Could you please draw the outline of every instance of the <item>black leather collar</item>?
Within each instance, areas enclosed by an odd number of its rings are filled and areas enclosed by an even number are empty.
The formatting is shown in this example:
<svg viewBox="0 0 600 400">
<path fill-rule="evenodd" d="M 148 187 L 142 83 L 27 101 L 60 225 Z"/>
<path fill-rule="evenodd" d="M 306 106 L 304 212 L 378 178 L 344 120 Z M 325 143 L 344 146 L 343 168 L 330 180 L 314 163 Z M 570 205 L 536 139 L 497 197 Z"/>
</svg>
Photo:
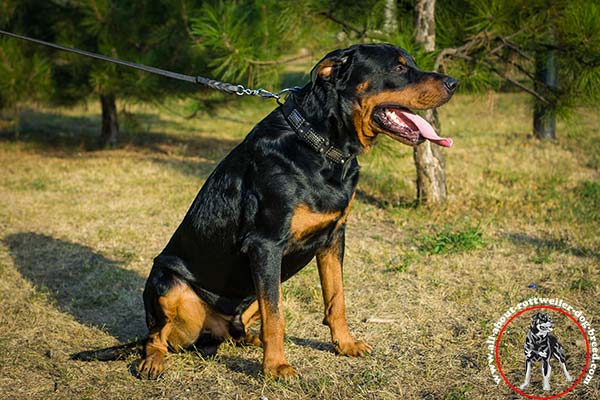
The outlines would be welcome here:
<svg viewBox="0 0 600 400">
<path fill-rule="evenodd" d="M 347 154 L 330 144 L 328 138 L 319 135 L 307 120 L 303 116 L 299 108 L 292 99 L 288 97 L 282 107 L 282 111 L 285 118 L 289 124 L 302 140 L 319 153 L 324 155 L 327 159 L 337 164 L 344 165 L 357 155 L 354 154 Z"/>
</svg>

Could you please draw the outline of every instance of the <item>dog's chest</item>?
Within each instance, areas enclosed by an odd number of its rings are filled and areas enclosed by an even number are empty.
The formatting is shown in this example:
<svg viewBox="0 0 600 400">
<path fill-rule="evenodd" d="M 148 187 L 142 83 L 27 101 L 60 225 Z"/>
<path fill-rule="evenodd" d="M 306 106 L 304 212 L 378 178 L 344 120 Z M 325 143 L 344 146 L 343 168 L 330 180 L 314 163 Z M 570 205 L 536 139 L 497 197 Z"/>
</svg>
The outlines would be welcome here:
<svg viewBox="0 0 600 400">
<path fill-rule="evenodd" d="M 288 238 L 284 250 L 282 265 L 282 282 L 288 279 L 306 266 L 319 250 L 331 246 L 332 239 L 343 225 L 345 221 L 346 210 L 325 212 L 320 212 L 312 210 L 304 204 L 297 207 L 292 217 Z"/>
<path fill-rule="evenodd" d="M 342 211 L 319 212 L 311 210 L 309 206 L 302 204 L 295 209 L 291 219 L 290 230 L 290 240 L 297 241 L 305 239 L 309 237 L 315 233 L 339 224 L 342 216 Z"/>
<path fill-rule="evenodd" d="M 340 228 L 346 221 L 354 197 L 353 193 L 351 197 L 340 209 L 333 211 L 325 211 L 315 210 L 306 204 L 300 204 L 296 206 L 291 217 L 290 230 L 290 240 L 300 241 L 310 237 L 316 233 L 326 230 L 333 232 Z"/>
</svg>

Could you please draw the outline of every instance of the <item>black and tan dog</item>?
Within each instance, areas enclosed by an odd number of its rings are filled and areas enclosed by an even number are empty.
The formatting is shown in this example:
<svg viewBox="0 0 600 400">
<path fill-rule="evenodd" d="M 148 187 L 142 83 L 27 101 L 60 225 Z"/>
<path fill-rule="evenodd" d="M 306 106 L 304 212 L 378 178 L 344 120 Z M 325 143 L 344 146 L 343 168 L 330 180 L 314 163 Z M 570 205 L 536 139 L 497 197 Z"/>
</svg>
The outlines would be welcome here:
<svg viewBox="0 0 600 400">
<path fill-rule="evenodd" d="M 309 84 L 288 96 L 284 105 L 277 108 L 256 125 L 246 138 L 219 164 L 203 186 L 180 225 L 163 251 L 155 260 L 144 291 L 144 300 L 149 334 L 139 372 L 143 377 L 156 378 L 163 372 L 166 351 L 195 347 L 208 354 L 215 354 L 218 344 L 227 338 L 249 344 L 262 345 L 264 349 L 262 368 L 266 375 L 285 378 L 298 374 L 284 357 L 284 314 L 282 308 L 281 285 L 316 257 L 325 305 L 325 324 L 329 326 L 337 354 L 360 356 L 371 352 L 371 346 L 352 337 L 346 323 L 342 277 L 346 220 L 358 181 L 359 169 L 356 156 L 370 147 L 379 133 L 413 146 L 427 139 L 443 146 L 451 146 L 451 140 L 439 137 L 424 120 L 408 110 L 438 107 L 447 102 L 455 91 L 457 81 L 451 77 L 419 70 L 411 56 L 400 48 L 386 44 L 367 44 L 331 52 L 313 68 Z M 261 320 L 260 338 L 249 332 L 248 325 Z"/>
<path fill-rule="evenodd" d="M 531 371 L 533 362 L 541 361 L 542 365 L 543 381 L 543 390 L 551 390 L 550 383 L 551 368 L 550 361 L 555 357 L 560 363 L 567 381 L 571 383 L 572 379 L 567 369 L 565 354 L 563 348 L 554 335 L 550 333 L 554 327 L 553 319 L 546 313 L 538 312 L 533 315 L 530 328 L 527 334 L 524 346 L 525 363 L 526 371 L 524 383 L 519 387 L 524 390 L 529 386 L 531 375 Z"/>
</svg>

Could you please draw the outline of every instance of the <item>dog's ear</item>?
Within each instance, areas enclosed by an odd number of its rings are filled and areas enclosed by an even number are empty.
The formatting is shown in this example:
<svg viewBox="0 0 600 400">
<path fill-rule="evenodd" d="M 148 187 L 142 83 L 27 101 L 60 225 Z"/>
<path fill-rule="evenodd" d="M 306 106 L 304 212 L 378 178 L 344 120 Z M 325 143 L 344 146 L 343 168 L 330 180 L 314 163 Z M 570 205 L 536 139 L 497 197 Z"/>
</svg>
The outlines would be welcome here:
<svg viewBox="0 0 600 400">
<path fill-rule="evenodd" d="M 348 63 L 351 53 L 351 52 L 346 49 L 344 50 L 335 50 L 324 57 L 311 71 L 311 80 L 313 84 L 319 79 L 322 79 L 326 81 L 331 80 L 336 74 L 339 69 Z"/>
<path fill-rule="evenodd" d="M 532 316 L 531 321 L 531 325 L 532 327 L 536 326 L 537 323 L 540 317 L 540 313 L 538 312 L 537 312 Z"/>
</svg>

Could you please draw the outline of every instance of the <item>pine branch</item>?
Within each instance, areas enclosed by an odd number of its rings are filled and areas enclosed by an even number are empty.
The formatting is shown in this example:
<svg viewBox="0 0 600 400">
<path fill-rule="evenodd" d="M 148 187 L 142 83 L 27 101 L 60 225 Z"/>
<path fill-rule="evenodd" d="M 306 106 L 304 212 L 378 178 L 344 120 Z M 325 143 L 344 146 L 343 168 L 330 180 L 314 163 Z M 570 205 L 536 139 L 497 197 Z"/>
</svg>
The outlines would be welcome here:
<svg viewBox="0 0 600 400">
<path fill-rule="evenodd" d="M 188 16 L 186 2 L 186 0 L 182 0 L 181 3 L 181 15 L 184 25 L 186 31 L 188 35 L 193 42 L 194 44 L 198 44 L 202 41 L 202 37 L 199 37 L 193 34 L 192 30 L 191 32 Z"/>
<path fill-rule="evenodd" d="M 91 6 L 94 12 L 96 18 L 100 23 L 104 23 L 106 21 L 100 12 L 96 0 L 94 0 L 91 2 Z"/>
<path fill-rule="evenodd" d="M 317 14 L 322 16 L 340 25 L 345 28 L 354 32 L 358 34 L 360 38 L 367 38 L 368 36 L 366 28 L 361 29 L 353 25 L 334 16 L 330 10 L 326 12 L 321 12 Z"/>
<path fill-rule="evenodd" d="M 534 74 L 529 71 L 524 67 L 516 62 L 505 57 L 499 56 L 498 56 L 503 62 L 514 67 L 533 81 L 542 83 L 536 79 Z"/>
<path fill-rule="evenodd" d="M 507 38 L 500 36 L 499 36 L 495 38 L 503 43 L 503 45 L 498 47 L 501 48 L 506 47 L 508 48 L 527 60 L 532 60 L 532 57 L 527 54 L 520 49 L 519 49 L 517 45 L 513 43 Z M 491 52 L 494 53 L 494 50 Z M 510 35 L 513 36 L 515 35 Z"/>
<path fill-rule="evenodd" d="M 535 97 L 545 104 L 552 104 L 546 98 L 534 90 L 515 80 L 511 78 L 507 75 L 491 64 L 483 60 L 479 59 L 463 54 L 455 54 L 452 56 L 459 58 L 476 63 L 478 63 L 507 81 L 511 83 Z"/>
<path fill-rule="evenodd" d="M 301 54 L 303 55 L 298 55 L 278 60 L 260 60 L 246 59 L 247 62 L 251 64 L 260 66 L 275 65 L 286 64 L 295 61 L 312 57 L 312 55 L 310 54 Z"/>
<path fill-rule="evenodd" d="M 502 78 L 507 81 L 518 87 L 522 90 L 532 95 L 545 104 L 552 104 L 543 95 L 510 77 L 492 64 L 482 59 L 473 56 L 473 49 L 479 49 L 480 47 L 493 41 L 499 40 L 503 43 L 493 50 L 491 54 L 495 53 L 503 48 L 507 47 L 511 49 L 520 51 L 505 38 L 499 36 L 491 38 L 485 32 L 481 32 L 473 37 L 470 41 L 459 47 L 455 48 L 447 48 L 442 50 L 437 57 L 434 66 L 434 71 L 438 71 L 445 58 L 452 57 L 462 59 L 477 64 L 481 65 Z M 518 32 L 510 36 L 515 36 Z M 525 74 L 530 77 L 529 73 Z"/>
<path fill-rule="evenodd" d="M 460 54 L 469 54 L 470 49 L 477 45 L 481 44 L 483 42 L 482 39 L 485 35 L 484 36 L 482 33 L 475 35 L 475 37 L 468 42 L 461 46 L 456 48 L 446 48 L 440 51 L 435 61 L 433 70 L 437 72 L 442 64 L 445 58 L 451 56 L 456 56 Z"/>
</svg>

